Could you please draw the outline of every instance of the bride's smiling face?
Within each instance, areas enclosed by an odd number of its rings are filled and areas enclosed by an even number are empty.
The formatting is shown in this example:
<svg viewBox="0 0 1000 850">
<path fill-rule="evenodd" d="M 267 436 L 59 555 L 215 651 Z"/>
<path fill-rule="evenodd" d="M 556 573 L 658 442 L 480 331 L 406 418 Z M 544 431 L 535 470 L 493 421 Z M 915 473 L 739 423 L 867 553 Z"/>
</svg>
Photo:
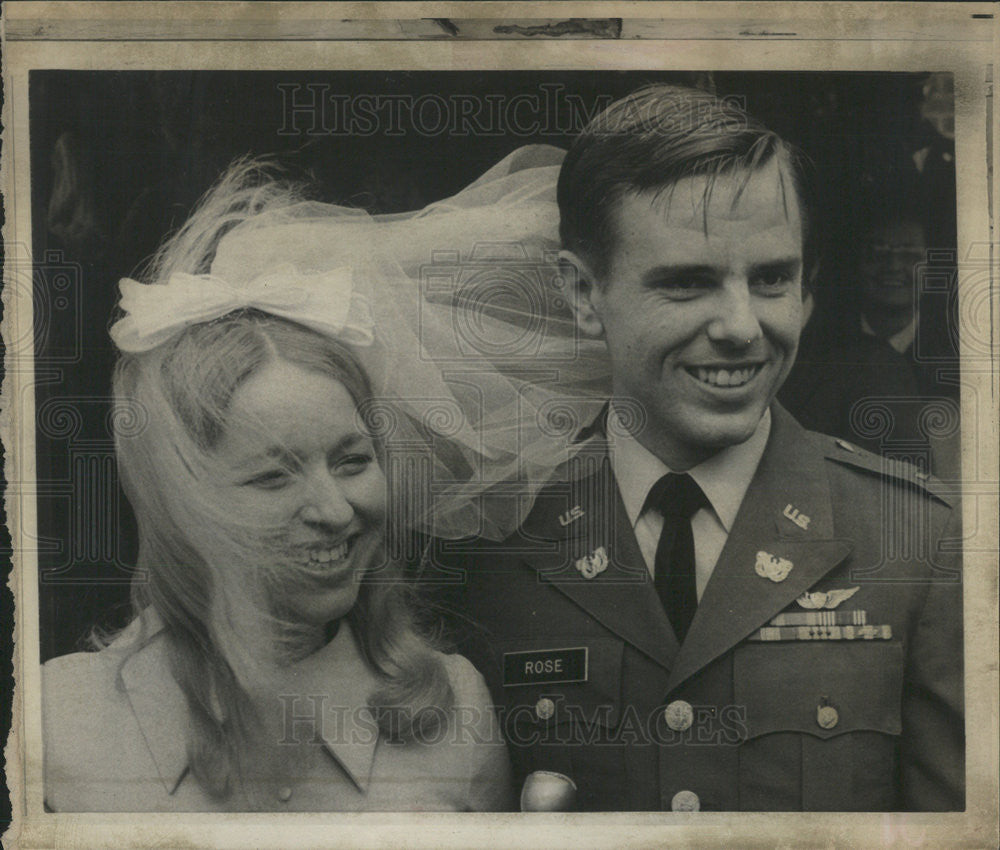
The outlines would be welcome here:
<svg viewBox="0 0 1000 850">
<path fill-rule="evenodd" d="M 265 530 L 263 550 L 276 569 L 286 565 L 294 578 L 282 596 L 282 612 L 310 625 L 319 625 L 344 616 L 356 603 L 360 579 L 381 539 L 385 514 L 385 479 L 371 439 L 356 428 L 356 404 L 343 384 L 325 374 L 280 360 L 267 364 L 239 386 L 232 396 L 227 418 L 230 423 L 214 452 L 226 472 L 222 496 L 238 521 Z"/>
</svg>

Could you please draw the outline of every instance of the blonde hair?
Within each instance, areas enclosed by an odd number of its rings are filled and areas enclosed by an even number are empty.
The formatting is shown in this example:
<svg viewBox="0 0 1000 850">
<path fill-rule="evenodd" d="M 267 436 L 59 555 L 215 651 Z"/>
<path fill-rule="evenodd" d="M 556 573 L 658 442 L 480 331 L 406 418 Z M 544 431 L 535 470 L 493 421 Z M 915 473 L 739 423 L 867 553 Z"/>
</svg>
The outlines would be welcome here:
<svg viewBox="0 0 1000 850">
<path fill-rule="evenodd" d="M 173 674 L 187 699 L 191 721 L 188 749 L 192 772 L 214 798 L 228 798 L 238 789 L 254 805 L 246 780 L 248 746 L 262 729 L 252 696 L 267 690 L 268 672 L 308 652 L 316 630 L 280 615 L 274 599 L 296 581 L 296 566 L 269 567 L 266 544 L 269 531 L 241 523 L 213 499 L 213 485 L 221 470 L 212 455 L 228 425 L 228 408 L 236 388 L 266 365 L 279 359 L 338 380 L 359 406 L 372 397 L 369 380 L 350 348 L 295 323 L 252 310 L 241 310 L 210 322 L 190 326 L 153 350 L 120 356 L 113 378 L 114 397 L 122 412 L 142 410 L 144 426 L 117 432 L 116 449 L 123 486 L 135 512 L 139 531 L 139 565 L 147 580 L 132 587 L 136 614 L 151 605 L 164 622 Z M 379 674 L 383 686 L 369 698 L 383 732 L 411 736 L 436 724 L 454 700 L 442 661 L 416 627 L 410 588 L 401 582 L 400 565 L 390 562 L 373 581 L 363 581 L 354 607 L 348 616 L 368 663 Z M 164 282 L 174 272 L 207 273 L 220 240 L 230 229 L 260 214 L 290 209 L 301 200 L 297 189 L 275 180 L 266 164 L 244 161 L 232 166 L 178 233 L 157 253 L 144 275 L 148 283 Z M 225 580 L 228 566 L 246 564 L 239 581 Z"/>
</svg>

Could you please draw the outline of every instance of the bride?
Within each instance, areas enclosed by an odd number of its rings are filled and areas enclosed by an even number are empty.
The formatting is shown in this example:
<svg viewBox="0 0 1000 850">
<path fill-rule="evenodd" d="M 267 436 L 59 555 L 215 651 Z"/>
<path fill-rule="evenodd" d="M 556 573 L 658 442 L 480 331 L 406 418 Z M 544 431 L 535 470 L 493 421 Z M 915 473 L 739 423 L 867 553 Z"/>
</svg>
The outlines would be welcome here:
<svg viewBox="0 0 1000 850">
<path fill-rule="evenodd" d="M 510 410 L 524 408 L 524 381 L 478 361 L 475 385 L 446 379 L 441 364 L 469 357 L 454 331 L 455 297 L 424 298 L 415 282 L 424 248 L 472 213 L 461 199 L 414 216 L 376 221 L 362 213 L 305 202 L 253 162 L 234 166 L 154 259 L 144 283 L 122 280 L 120 314 L 110 332 L 121 354 L 114 375 L 117 456 L 123 485 L 137 518 L 140 542 L 133 622 L 98 651 L 57 657 L 42 668 L 46 804 L 54 811 L 319 810 L 497 810 L 512 804 L 505 745 L 482 678 L 463 657 L 443 654 L 419 628 L 417 610 L 399 571 L 401 529 L 418 529 L 440 536 L 507 533 L 524 513 L 523 499 L 498 510 L 481 511 L 483 491 L 515 475 L 545 481 L 556 453 L 511 428 Z M 477 333 L 499 329 L 510 304 L 477 317 Z M 538 218 L 517 217 L 508 238 L 520 227 L 537 231 Z M 482 207 L 484 183 L 471 194 Z M 531 416 L 548 402 L 537 395 Z"/>
</svg>

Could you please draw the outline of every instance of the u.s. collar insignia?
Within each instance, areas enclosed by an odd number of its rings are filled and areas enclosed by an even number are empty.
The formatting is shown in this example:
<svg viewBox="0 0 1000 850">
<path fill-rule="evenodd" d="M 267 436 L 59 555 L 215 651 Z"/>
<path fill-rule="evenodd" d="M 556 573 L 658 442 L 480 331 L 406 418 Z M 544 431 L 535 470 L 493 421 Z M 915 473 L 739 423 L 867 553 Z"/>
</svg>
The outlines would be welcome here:
<svg viewBox="0 0 1000 850">
<path fill-rule="evenodd" d="M 592 579 L 605 570 L 608 565 L 608 558 L 604 546 L 598 548 L 591 553 L 575 561 L 575 568 L 587 579 Z"/>
<path fill-rule="evenodd" d="M 755 571 L 759 576 L 767 578 L 773 582 L 780 582 L 785 580 L 793 567 L 792 561 L 775 556 L 763 551 L 758 551 L 756 555 Z"/>
<path fill-rule="evenodd" d="M 803 530 L 807 530 L 811 520 L 809 516 L 802 513 L 790 503 L 785 506 L 782 515 L 791 521 Z"/>
<path fill-rule="evenodd" d="M 798 597 L 796 601 L 802 608 L 813 610 L 820 609 L 835 609 L 842 603 L 853 596 L 861 588 L 857 586 L 852 588 L 831 590 L 826 592 L 807 592 Z"/>
<path fill-rule="evenodd" d="M 559 518 L 560 525 L 564 527 L 579 519 L 584 516 L 584 510 L 578 505 L 560 515 Z"/>
</svg>

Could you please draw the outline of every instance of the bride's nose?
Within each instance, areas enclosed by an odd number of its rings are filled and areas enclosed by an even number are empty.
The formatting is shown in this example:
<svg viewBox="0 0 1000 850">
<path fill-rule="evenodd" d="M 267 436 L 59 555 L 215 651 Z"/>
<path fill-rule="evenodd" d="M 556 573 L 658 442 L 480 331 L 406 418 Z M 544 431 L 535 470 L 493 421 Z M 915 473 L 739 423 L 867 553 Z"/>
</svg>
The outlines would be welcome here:
<svg viewBox="0 0 1000 850">
<path fill-rule="evenodd" d="M 347 496 L 340 482 L 327 471 L 313 477 L 306 491 L 304 502 L 298 514 L 304 523 L 312 525 L 323 525 L 336 528 L 348 525 L 354 517 L 354 508 Z"/>
</svg>

